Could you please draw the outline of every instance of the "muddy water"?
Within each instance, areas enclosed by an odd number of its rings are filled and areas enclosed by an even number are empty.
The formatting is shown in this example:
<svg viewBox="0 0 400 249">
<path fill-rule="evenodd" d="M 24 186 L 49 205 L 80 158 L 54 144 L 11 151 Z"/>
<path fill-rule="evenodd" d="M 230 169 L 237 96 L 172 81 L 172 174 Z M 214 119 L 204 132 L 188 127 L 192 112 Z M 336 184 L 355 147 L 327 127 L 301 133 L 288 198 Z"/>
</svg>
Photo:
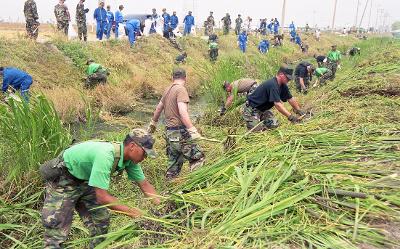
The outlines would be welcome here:
<svg viewBox="0 0 400 249">
<path fill-rule="evenodd" d="M 138 104 L 134 111 L 127 114 L 127 117 L 131 118 L 137 121 L 145 122 L 146 123 L 150 121 L 153 116 L 153 113 L 159 101 L 158 99 L 150 99 L 143 103 L 143 102 Z M 207 101 L 203 96 L 198 98 L 190 100 L 189 109 L 190 116 L 193 121 L 201 117 L 204 113 L 208 105 Z M 160 118 L 160 124 L 164 124 L 164 117 L 163 114 Z"/>
<path fill-rule="evenodd" d="M 124 124 L 113 123 L 109 123 L 99 120 L 94 123 L 93 127 L 89 127 L 85 124 L 76 124 L 71 126 L 71 131 L 73 138 L 79 141 L 90 139 L 95 139 L 99 138 L 104 137 L 104 134 L 115 132 L 118 132 L 127 128 Z M 126 118 L 131 119 L 137 123 L 145 124 L 149 123 L 152 117 L 153 117 L 153 113 L 158 103 L 159 99 L 146 99 L 146 101 L 137 103 L 133 111 L 123 116 Z M 207 101 L 201 97 L 200 98 L 192 99 L 189 105 L 189 110 L 190 116 L 193 122 L 194 122 L 203 115 L 208 105 Z M 162 114 L 159 121 L 159 126 L 164 125 L 165 118 Z"/>
</svg>

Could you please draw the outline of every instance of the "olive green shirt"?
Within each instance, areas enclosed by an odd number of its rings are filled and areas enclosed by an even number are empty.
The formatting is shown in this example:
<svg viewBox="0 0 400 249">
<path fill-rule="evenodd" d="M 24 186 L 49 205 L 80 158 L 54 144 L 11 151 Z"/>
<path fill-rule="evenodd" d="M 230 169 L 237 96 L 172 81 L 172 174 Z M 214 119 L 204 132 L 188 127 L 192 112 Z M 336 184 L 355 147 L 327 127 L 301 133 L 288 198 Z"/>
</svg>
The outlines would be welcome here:
<svg viewBox="0 0 400 249">
<path fill-rule="evenodd" d="M 96 187 L 101 189 L 108 190 L 109 188 L 114 160 L 115 151 L 113 143 L 107 142 L 87 141 L 73 146 L 66 150 L 63 155 L 63 158 L 67 168 L 73 176 L 81 180 L 88 181 L 88 186 Z M 124 161 L 123 153 L 124 149 L 123 143 L 121 143 L 121 153 L 117 168 L 118 171 L 127 170 L 128 178 L 133 181 L 140 182 L 146 179 L 140 166 L 130 161 Z"/>
</svg>

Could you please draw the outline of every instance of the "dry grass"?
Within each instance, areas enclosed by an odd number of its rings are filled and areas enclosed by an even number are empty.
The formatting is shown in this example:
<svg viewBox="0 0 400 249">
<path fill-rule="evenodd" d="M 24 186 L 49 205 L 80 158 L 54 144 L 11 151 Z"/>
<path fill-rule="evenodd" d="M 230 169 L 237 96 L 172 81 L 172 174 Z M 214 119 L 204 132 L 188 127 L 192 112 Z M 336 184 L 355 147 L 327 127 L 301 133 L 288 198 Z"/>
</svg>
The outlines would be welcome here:
<svg viewBox="0 0 400 249">
<path fill-rule="evenodd" d="M 54 28 L 49 25 L 41 25 L 41 35 L 49 38 L 50 42 L 36 43 L 24 38 L 24 26 L 20 24 L 0 24 L 0 65 L 17 67 L 30 73 L 34 79 L 33 90 L 44 92 L 54 103 L 64 122 L 74 122 L 81 119 L 85 112 L 85 106 L 81 95 L 86 96 L 104 111 L 116 114 L 123 114 L 131 111 L 137 101 L 143 101 L 147 98 L 158 98 L 171 81 L 171 71 L 176 66 L 174 62 L 175 58 L 180 52 L 172 46 L 170 42 L 158 36 L 144 37 L 137 42 L 136 47 L 132 49 L 126 41 L 95 42 L 83 43 L 75 41 L 67 41 L 54 33 Z M 199 93 L 203 83 L 212 79 L 208 71 L 198 69 L 214 67 L 208 60 L 206 40 L 194 37 L 184 37 L 179 41 L 188 54 L 187 64 L 181 66 L 187 70 L 188 76 L 188 88 L 191 95 L 195 96 Z M 252 36 L 250 37 L 248 54 L 244 55 L 238 50 L 235 35 L 220 36 L 220 46 L 221 58 L 231 56 L 245 61 L 245 70 L 249 77 L 258 76 L 259 72 L 255 71 L 252 61 L 264 59 L 257 51 L 259 38 Z M 83 90 L 82 86 L 86 68 L 85 61 L 89 58 L 93 58 L 99 63 L 110 69 L 109 84 L 90 91 Z M 282 49 L 277 49 L 273 52 L 283 57 L 283 61 L 290 62 L 293 58 L 310 57 L 316 44 L 312 37 L 304 35 L 303 38 L 311 47 L 309 54 L 303 54 L 293 44 L 289 44 Z M 355 42 L 354 38 L 345 38 L 324 34 L 318 47 L 326 51 L 332 43 L 349 45 Z M 12 31 L 13 36 L 6 35 Z"/>
</svg>

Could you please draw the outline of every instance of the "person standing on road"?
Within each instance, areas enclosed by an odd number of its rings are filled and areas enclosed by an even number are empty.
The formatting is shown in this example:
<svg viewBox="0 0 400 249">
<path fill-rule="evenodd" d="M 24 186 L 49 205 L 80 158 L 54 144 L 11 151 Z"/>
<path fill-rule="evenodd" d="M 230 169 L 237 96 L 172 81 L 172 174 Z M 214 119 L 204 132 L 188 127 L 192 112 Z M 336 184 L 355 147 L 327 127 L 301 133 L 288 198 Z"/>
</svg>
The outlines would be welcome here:
<svg viewBox="0 0 400 249">
<path fill-rule="evenodd" d="M 78 29 L 78 36 L 79 40 L 82 40 L 83 39 L 86 43 L 87 39 L 87 32 L 86 15 L 89 11 L 89 9 L 85 9 L 84 4 L 85 0 L 80 0 L 76 8 L 76 21 Z"/>
<path fill-rule="evenodd" d="M 187 16 L 185 17 L 183 21 L 184 25 L 184 36 L 185 36 L 191 33 L 192 26 L 196 25 L 195 24 L 194 17 L 192 15 L 192 11 L 189 11 Z"/>
<path fill-rule="evenodd" d="M 176 11 L 173 11 L 173 15 L 172 15 L 170 20 L 172 21 L 170 22 L 172 31 L 173 31 L 177 28 L 179 23 L 179 19 L 176 14 Z"/>
<path fill-rule="evenodd" d="M 228 95 L 224 105 L 221 109 L 220 116 L 224 115 L 229 107 L 235 102 L 244 97 L 245 98 L 253 92 L 258 86 L 258 84 L 256 80 L 248 78 L 244 78 L 235 81 L 231 83 L 225 81 L 223 85 L 224 90 L 226 91 Z"/>
<path fill-rule="evenodd" d="M 26 28 L 28 37 L 34 40 L 38 39 L 38 30 L 40 23 L 38 22 L 39 16 L 38 17 L 36 2 L 33 0 L 27 0 L 24 5 L 24 13 L 26 21 Z"/>
<path fill-rule="evenodd" d="M 337 69 L 340 69 L 341 65 L 340 66 L 341 58 L 341 52 L 337 50 L 337 46 L 335 45 L 333 45 L 331 51 L 330 50 L 327 56 L 328 62 L 328 67 L 332 72 L 332 79 L 334 79 L 335 78 Z"/>
<path fill-rule="evenodd" d="M 94 19 L 95 19 L 97 23 L 96 28 L 96 36 L 98 40 L 102 40 L 104 35 L 104 31 L 106 30 L 107 24 L 107 12 L 104 8 L 104 0 L 100 0 L 99 3 L 99 7 L 95 10 L 94 15 Z"/>
<path fill-rule="evenodd" d="M 124 214 L 135 219 L 143 215 L 139 209 L 120 204 L 119 200 L 108 192 L 113 175 L 119 175 L 126 171 L 129 179 L 137 184 L 145 196 L 151 199 L 155 206 L 159 204 L 160 200 L 154 187 L 145 177 L 139 164 L 147 157 L 156 157 L 153 150 L 154 138 L 143 129 L 133 129 L 126 137 L 122 143 L 117 143 L 89 141 L 74 145 L 62 152 L 60 156 L 43 164 L 40 168 L 41 175 L 46 180 L 46 195 L 42 212 L 42 222 L 45 229 L 44 234 L 44 248 L 64 248 L 72 224 L 74 208 L 88 229 L 91 238 L 89 248 L 94 248 L 105 239 L 104 235 L 108 232 L 110 221 L 109 208 L 117 213 Z"/>
<path fill-rule="evenodd" d="M 122 13 L 122 12 L 124 8 L 123 4 L 122 6 L 121 4 L 119 7 L 119 10 L 115 12 L 115 38 L 118 39 L 119 35 L 119 25 L 123 23 L 124 21 L 124 17 Z"/>
<path fill-rule="evenodd" d="M 205 35 L 208 36 L 212 35 L 214 31 L 215 21 L 214 17 L 213 16 L 213 12 L 210 12 L 209 18 L 208 16 L 206 23 L 206 27 L 204 28 L 206 28 Z"/>
<path fill-rule="evenodd" d="M 295 113 L 301 116 L 305 115 L 305 112 L 301 110 L 299 104 L 291 94 L 287 84 L 293 77 L 293 70 L 282 66 L 275 77 L 263 83 L 256 88 L 253 93 L 247 96 L 247 100 L 243 108 L 243 117 L 246 122 L 247 129 L 256 132 L 274 128 L 279 126 L 278 122 L 271 110 L 274 106 L 281 114 L 287 117 L 290 122 L 295 123 L 299 122 L 300 120 L 297 116 L 292 114 L 284 107 L 283 102 L 289 102 L 295 111 Z"/>
<path fill-rule="evenodd" d="M 221 20 L 223 23 L 223 33 L 224 35 L 228 35 L 230 30 L 231 24 L 231 19 L 229 13 L 226 13 L 226 16 L 221 19 Z"/>
<path fill-rule="evenodd" d="M 31 76 L 27 73 L 19 69 L 11 67 L 0 67 L 0 74 L 3 78 L 2 88 L 2 92 L 5 93 L 10 90 L 12 91 L 10 92 L 20 91 L 21 96 L 26 100 L 30 99 L 29 98 L 29 90 L 33 82 L 33 80 Z"/>
<path fill-rule="evenodd" d="M 115 21 L 113 12 L 111 11 L 111 7 L 109 4 L 107 7 L 107 11 L 106 13 L 107 17 L 106 34 L 106 38 L 109 39 L 110 39 L 112 27 L 114 22 Z"/>
<path fill-rule="evenodd" d="M 165 135 L 167 147 L 168 165 L 168 169 L 165 177 L 170 180 L 175 178 L 180 174 L 182 166 L 185 160 L 188 160 L 190 164 L 190 170 L 193 171 L 202 166 L 204 162 L 205 158 L 204 154 L 199 146 L 194 141 L 201 138 L 201 136 L 195 127 L 191 122 L 188 109 L 189 99 L 188 93 L 185 87 L 186 81 L 186 74 L 185 70 L 178 68 L 173 71 L 173 82 L 171 86 L 166 89 L 158 105 L 157 106 L 148 129 L 149 133 L 154 133 L 160 116 L 162 111 L 164 111 L 166 126 L 166 131 Z"/>
<path fill-rule="evenodd" d="M 241 14 L 238 14 L 238 18 L 236 18 L 235 23 L 235 34 L 238 35 L 239 35 L 242 27 L 243 21 L 242 17 L 241 19 Z"/>
<path fill-rule="evenodd" d="M 69 23 L 71 21 L 70 14 L 68 8 L 65 4 L 65 0 L 59 0 L 59 4 L 56 5 L 54 9 L 54 13 L 57 21 L 57 29 L 62 32 L 66 35 L 68 35 Z"/>
</svg>

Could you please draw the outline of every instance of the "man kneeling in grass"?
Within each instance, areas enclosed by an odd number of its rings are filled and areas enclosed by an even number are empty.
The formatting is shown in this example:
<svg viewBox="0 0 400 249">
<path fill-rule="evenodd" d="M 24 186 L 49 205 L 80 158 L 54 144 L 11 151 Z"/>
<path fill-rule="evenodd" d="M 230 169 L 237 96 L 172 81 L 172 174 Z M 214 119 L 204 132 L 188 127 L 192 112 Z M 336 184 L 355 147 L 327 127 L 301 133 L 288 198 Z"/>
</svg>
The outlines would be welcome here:
<svg viewBox="0 0 400 249">
<path fill-rule="evenodd" d="M 118 199 L 108 193 L 111 176 L 126 171 L 129 179 L 137 183 L 143 193 L 157 205 L 160 201 L 154 188 L 146 179 L 139 164 L 148 156 L 155 158 L 153 148 L 154 140 L 151 135 L 141 129 L 133 129 L 126 137 L 123 143 L 116 143 L 89 141 L 74 145 L 66 150 L 57 158 L 47 162 L 41 166 L 40 171 L 46 182 L 46 196 L 42 213 L 42 221 L 45 228 L 44 239 L 45 248 L 63 248 L 64 243 L 67 239 L 73 218 L 73 210 L 76 209 L 84 224 L 88 228 L 91 237 L 107 234 L 108 230 L 110 217 L 107 208 L 134 218 L 141 217 L 141 210 L 117 203 Z M 100 237 L 93 239 L 90 243 L 90 248 L 94 248 L 106 238 Z"/>
</svg>

